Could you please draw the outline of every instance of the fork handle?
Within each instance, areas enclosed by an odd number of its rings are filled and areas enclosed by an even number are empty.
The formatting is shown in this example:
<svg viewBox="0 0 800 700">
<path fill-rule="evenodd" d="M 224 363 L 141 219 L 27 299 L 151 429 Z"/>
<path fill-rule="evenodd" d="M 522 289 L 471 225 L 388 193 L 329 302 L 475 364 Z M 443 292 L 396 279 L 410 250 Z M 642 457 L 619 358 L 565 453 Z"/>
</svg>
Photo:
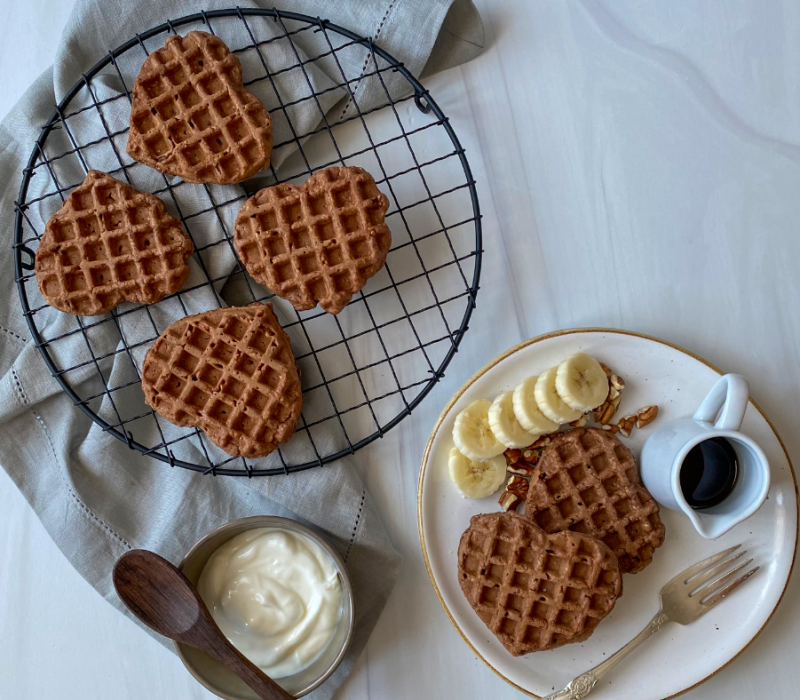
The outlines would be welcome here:
<svg viewBox="0 0 800 700">
<path fill-rule="evenodd" d="M 562 690 L 542 698 L 542 700 L 580 700 L 588 695 L 599 681 L 606 675 L 630 653 L 659 630 L 670 621 L 668 615 L 660 610 L 642 631 L 628 643 L 607 659 L 588 671 L 575 678 Z"/>
</svg>

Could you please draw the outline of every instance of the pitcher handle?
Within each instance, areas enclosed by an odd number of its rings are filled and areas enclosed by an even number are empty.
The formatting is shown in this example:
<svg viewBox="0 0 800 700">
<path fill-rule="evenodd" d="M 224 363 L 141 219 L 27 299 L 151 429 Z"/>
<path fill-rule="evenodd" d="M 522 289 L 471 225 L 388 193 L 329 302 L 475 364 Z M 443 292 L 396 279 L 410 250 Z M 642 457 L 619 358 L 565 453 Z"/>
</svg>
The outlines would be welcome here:
<svg viewBox="0 0 800 700">
<path fill-rule="evenodd" d="M 726 430 L 738 430 L 741 426 L 749 399 L 749 386 L 747 381 L 743 376 L 735 374 L 726 374 L 720 378 L 703 401 L 693 416 L 694 420 L 710 424 L 719 413 L 719 417 L 714 425 L 715 429 Z"/>
</svg>

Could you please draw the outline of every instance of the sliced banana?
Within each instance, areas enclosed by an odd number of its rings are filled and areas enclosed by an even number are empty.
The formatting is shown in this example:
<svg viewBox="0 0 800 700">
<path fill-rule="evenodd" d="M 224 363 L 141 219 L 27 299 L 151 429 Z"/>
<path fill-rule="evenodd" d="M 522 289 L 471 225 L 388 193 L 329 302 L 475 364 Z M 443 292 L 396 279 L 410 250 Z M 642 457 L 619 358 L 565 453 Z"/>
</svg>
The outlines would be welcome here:
<svg viewBox="0 0 800 700">
<path fill-rule="evenodd" d="M 480 399 L 475 401 L 457 415 L 453 431 L 453 439 L 456 446 L 462 454 L 474 461 L 483 461 L 488 460 L 504 452 L 505 446 L 495 438 L 489 423 L 488 412 L 492 402 L 485 399 Z"/>
<path fill-rule="evenodd" d="M 534 390 L 534 394 L 537 405 L 542 413 L 551 420 L 560 424 L 564 424 L 574 421 L 582 415 L 582 411 L 572 408 L 561 400 L 556 389 L 556 378 L 558 367 L 552 367 L 538 377 Z"/>
<path fill-rule="evenodd" d="M 532 376 L 522 382 L 514 389 L 512 401 L 514 413 L 520 425 L 535 437 L 557 431 L 560 425 L 546 417 L 539 408 L 536 402 L 534 391 L 538 376 Z"/>
<path fill-rule="evenodd" d="M 556 391 L 563 402 L 573 409 L 584 412 L 600 406 L 606 400 L 609 390 L 608 378 L 598 361 L 585 353 L 575 353 L 559 364 L 556 375 L 555 384 Z"/>
<path fill-rule="evenodd" d="M 449 453 L 448 465 L 450 478 L 464 497 L 475 499 L 485 498 L 493 494 L 503 485 L 506 475 L 506 461 L 503 455 L 496 456 L 486 461 L 475 461 L 465 456 L 458 449 L 454 448 Z"/>
<path fill-rule="evenodd" d="M 495 437 L 507 448 L 516 448 L 527 447 L 535 440 L 535 436 L 522 427 L 517 420 L 513 408 L 513 392 L 508 391 L 498 396 L 492 404 L 488 412 L 489 425 Z"/>
</svg>

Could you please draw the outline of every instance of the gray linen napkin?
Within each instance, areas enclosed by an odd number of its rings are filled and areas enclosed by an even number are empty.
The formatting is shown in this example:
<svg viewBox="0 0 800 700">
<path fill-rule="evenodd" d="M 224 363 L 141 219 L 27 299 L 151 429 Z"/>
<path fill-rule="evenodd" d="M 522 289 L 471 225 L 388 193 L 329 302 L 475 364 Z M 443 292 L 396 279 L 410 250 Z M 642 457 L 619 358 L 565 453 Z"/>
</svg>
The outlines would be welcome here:
<svg viewBox="0 0 800 700">
<path fill-rule="evenodd" d="M 113 606 L 127 613 L 113 591 L 110 575 L 115 559 L 131 548 L 149 548 L 176 562 L 205 532 L 229 520 L 255 514 L 280 514 L 298 518 L 322 530 L 344 558 L 354 586 L 357 611 L 356 633 L 349 654 L 334 676 L 311 696 L 328 699 L 339 687 L 363 649 L 396 581 L 400 560 L 354 467 L 347 460 L 290 476 L 249 479 L 205 476 L 170 467 L 128 449 L 81 413 L 53 379 L 28 335 L 13 278 L 12 227 L 22 170 L 37 137 L 56 104 L 85 71 L 112 48 L 147 28 L 191 13 L 235 6 L 226 0 L 159 1 L 79 0 L 63 35 L 54 67 L 40 77 L 0 126 L 0 218 L 5 224 L 0 256 L 0 362 L 0 461 L 72 564 Z M 430 74 L 472 58 L 482 49 L 483 31 L 479 15 L 469 0 L 299 0 L 264 4 L 325 18 L 375 40 L 416 74 Z M 207 279 L 198 263 L 217 284 L 182 295 L 185 305 L 167 302 L 154 307 L 151 314 L 130 311 L 117 326 L 107 322 L 91 330 L 93 357 L 72 316 L 45 309 L 36 319 L 46 338 L 68 335 L 50 347 L 61 366 L 81 366 L 68 377 L 81 396 L 103 392 L 95 386 L 98 365 L 113 386 L 132 376 L 153 336 L 184 314 L 235 302 L 235 293 L 223 288 L 236 260 L 227 246 L 213 246 L 193 262 L 187 289 Z M 318 101 L 301 102 L 287 109 L 299 135 L 313 130 L 324 119 L 333 124 L 353 113 L 356 103 L 363 110 L 383 103 L 387 88 L 395 98 L 404 88 L 402 79 L 386 74 L 385 85 L 369 74 L 370 53 L 359 46 L 341 56 L 341 67 L 325 59 L 308 64 L 307 81 L 287 72 L 251 88 L 271 110 L 307 96 L 310 82 L 316 93 L 331 88 Z M 122 162 L 111 148 L 90 146 L 104 131 L 93 110 L 89 108 L 47 142 L 66 151 L 76 142 L 80 151 L 50 164 L 62 188 L 80 184 L 87 167 L 114 171 Z M 272 72 L 321 51 L 322 36 L 307 32 L 290 41 L 272 42 L 269 51 L 241 53 L 245 78 L 255 74 L 263 57 Z M 126 60 L 92 80 L 92 96 L 85 89 L 71 110 L 119 95 L 130 87 L 145 53 L 134 60 Z M 168 208 L 190 212 L 231 198 L 231 190 L 182 185 Z M 219 226 L 232 227 L 239 201 L 204 219 L 194 220 L 190 230 L 197 248 L 220 239 Z M 126 128 L 129 113 L 127 99 L 104 103 L 102 111 L 111 133 Z M 133 185 L 147 192 L 164 187 L 164 177 L 141 166 L 129 171 Z M 243 46 L 240 20 L 213 20 L 212 27 L 232 48 Z M 58 197 L 48 197 L 25 212 L 38 231 L 61 203 Z M 193 438 L 175 445 L 174 456 L 197 462 L 203 457 Z M 254 17 L 248 22 L 256 42 L 275 36 L 275 26 Z M 284 110 L 273 111 L 276 144 L 286 140 L 290 130 Z M 29 199 L 52 192 L 52 183 L 45 174 L 32 180 Z M 293 144 L 275 152 L 274 167 L 292 168 Z M 142 393 L 137 386 L 117 400 L 128 411 L 136 409 Z M 351 81 L 353 95 L 334 87 L 343 74 Z M 320 448 L 338 447 L 338 436 L 321 436 Z M 139 348 L 129 355 L 118 352 L 123 338 Z M 126 134 L 114 138 L 117 153 L 124 154 Z M 164 41 L 162 35 L 144 43 L 150 51 Z M 95 356 L 108 353 L 109 358 L 96 365 Z M 256 3 L 239 0 L 240 7 L 257 7 Z"/>
</svg>

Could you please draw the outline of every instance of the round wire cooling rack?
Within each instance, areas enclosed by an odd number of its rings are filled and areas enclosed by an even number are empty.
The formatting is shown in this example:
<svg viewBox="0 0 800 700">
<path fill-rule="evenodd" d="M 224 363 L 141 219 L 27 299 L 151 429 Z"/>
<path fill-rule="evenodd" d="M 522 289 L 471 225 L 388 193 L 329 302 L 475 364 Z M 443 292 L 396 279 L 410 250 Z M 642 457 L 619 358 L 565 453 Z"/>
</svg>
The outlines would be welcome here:
<svg viewBox="0 0 800 700">
<path fill-rule="evenodd" d="M 440 379 L 460 344 L 475 304 L 481 268 L 481 225 L 477 191 L 465 153 L 447 117 L 419 81 L 399 62 L 368 39 L 323 19 L 272 9 L 237 9 L 202 12 L 157 26 L 109 52 L 70 89 L 42 129 L 23 174 L 15 218 L 15 272 L 22 309 L 33 339 L 52 374 L 78 407 L 102 429 L 138 451 L 174 466 L 220 475 L 258 476 L 288 473 L 322 465 L 352 453 L 380 437 L 411 413 Z M 188 314 L 219 307 L 271 301 L 291 341 L 303 382 L 304 408 L 294 437 L 266 458 L 251 460 L 228 455 L 214 445 L 201 430 L 172 426 L 144 403 L 140 382 L 141 361 L 147 349 L 169 324 Z M 358 165 L 367 169 L 390 200 L 387 218 L 394 239 L 385 266 L 337 317 L 317 309 L 300 313 L 251 279 L 233 252 L 233 220 L 243 201 L 264 186 L 284 182 L 299 184 L 318 169 L 335 165 Z M 220 36 L 242 63 L 245 87 L 258 96 L 271 112 L 274 133 L 273 164 L 268 171 L 237 186 L 193 185 L 158 173 L 128 158 L 125 152 L 133 82 L 145 56 L 178 30 L 200 29 Z M 32 271 L 35 253 L 46 223 L 90 169 L 101 169 L 141 190 L 159 195 L 195 243 L 190 278 L 182 290 L 151 306 L 125 303 L 101 317 L 77 317 L 59 313 L 44 303 Z"/>
</svg>

